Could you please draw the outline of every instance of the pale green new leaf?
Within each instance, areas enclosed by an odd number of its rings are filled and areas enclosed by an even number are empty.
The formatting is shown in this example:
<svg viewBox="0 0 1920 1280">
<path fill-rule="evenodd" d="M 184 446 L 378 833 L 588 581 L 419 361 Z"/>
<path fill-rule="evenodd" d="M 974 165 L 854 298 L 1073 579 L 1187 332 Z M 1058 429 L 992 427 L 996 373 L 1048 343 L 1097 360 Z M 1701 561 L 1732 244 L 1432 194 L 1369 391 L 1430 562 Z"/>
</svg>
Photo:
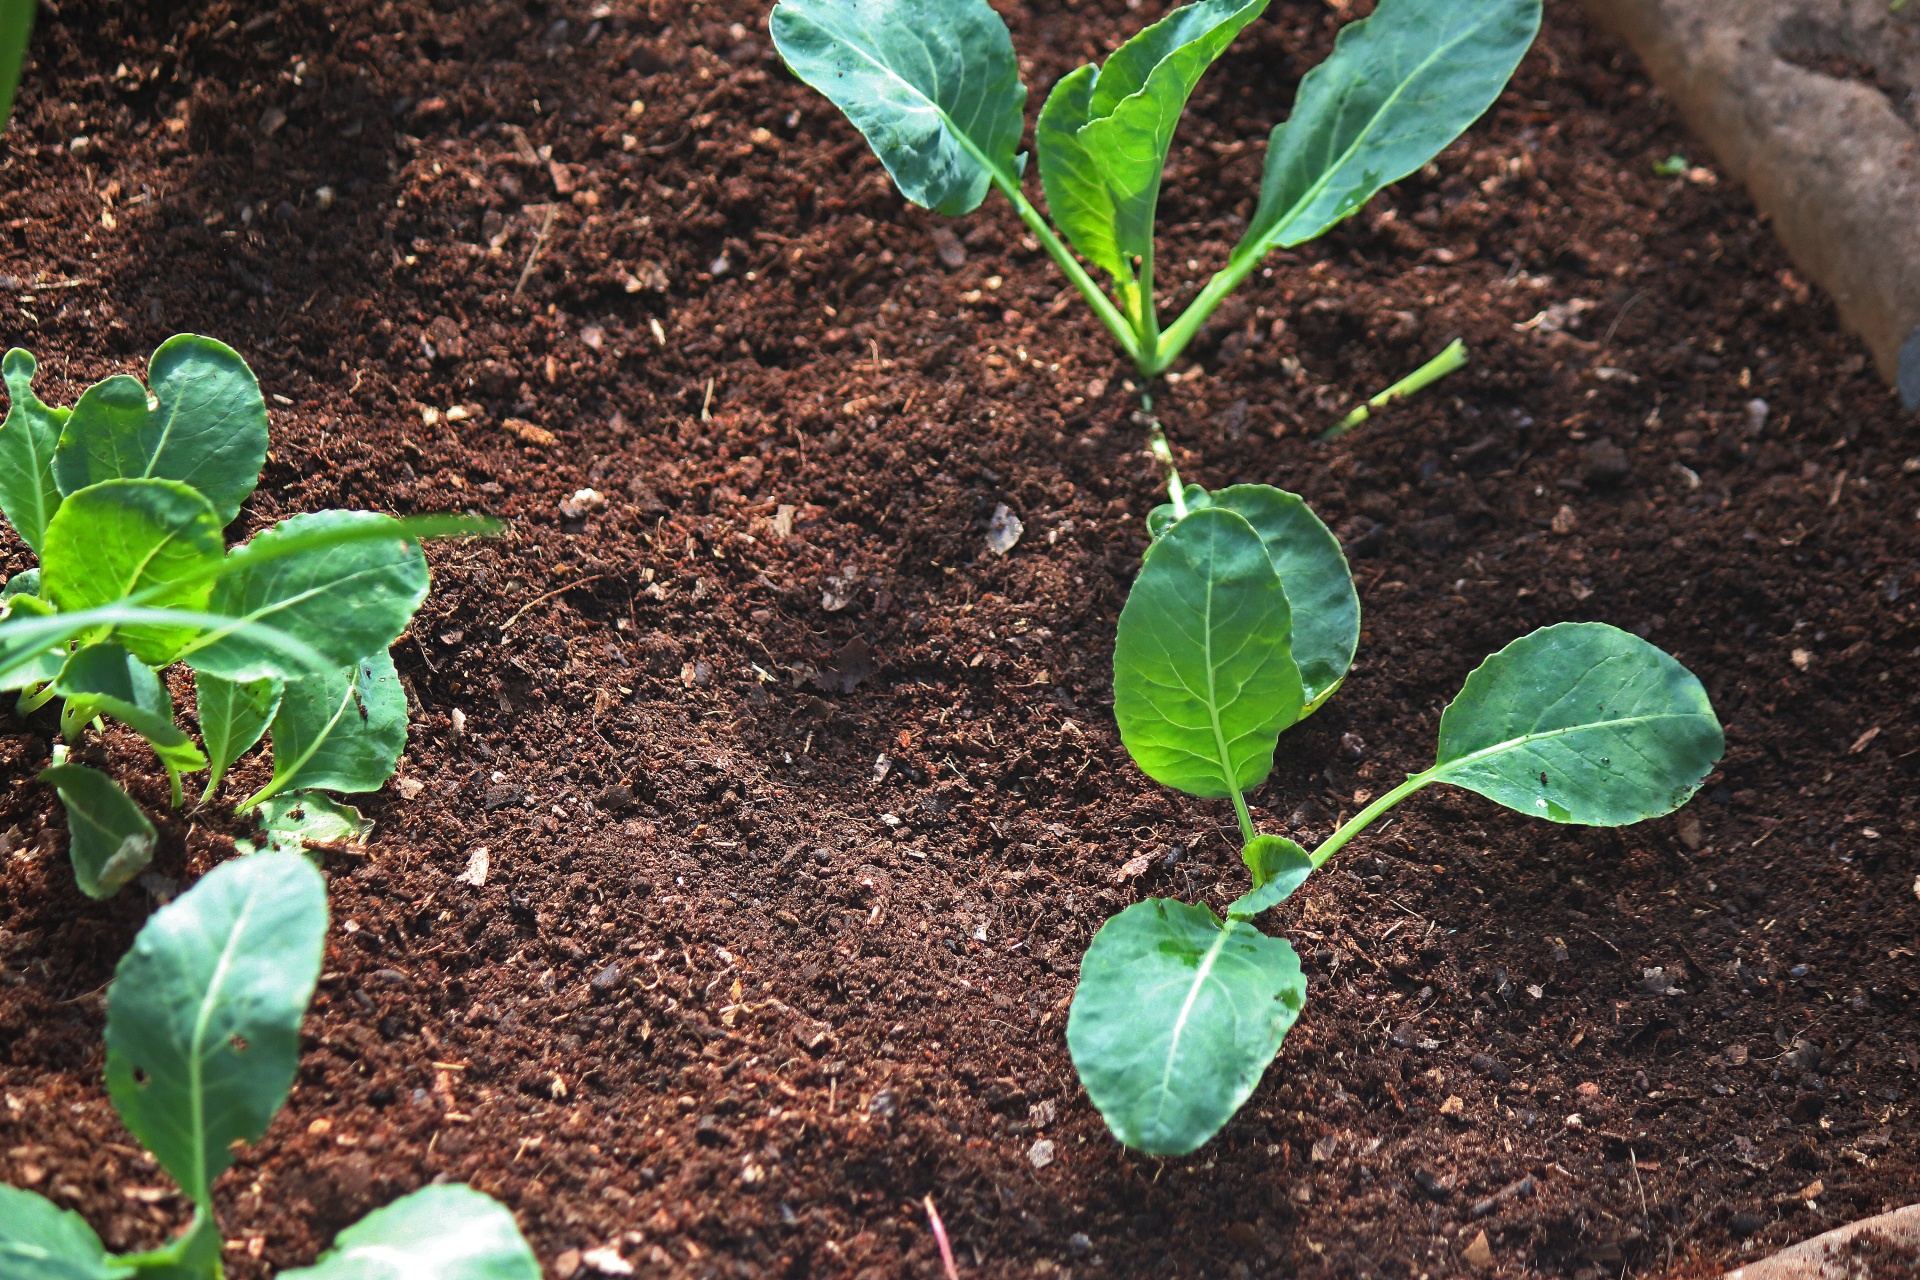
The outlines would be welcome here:
<svg viewBox="0 0 1920 1280">
<path fill-rule="evenodd" d="M 1035 134 L 1043 184 L 1056 222 L 1085 256 L 1123 281 L 1132 278 L 1095 255 L 1110 243 L 1120 262 L 1150 257 L 1155 210 L 1168 151 L 1178 122 L 1199 79 L 1246 25 L 1263 11 L 1268 0 L 1204 0 L 1178 9 L 1126 42 L 1085 86 L 1085 104 L 1077 101 L 1082 87 L 1073 83 L 1050 138 Z M 1090 168 L 1105 189 L 1105 200 L 1085 188 L 1084 176 Z M 1077 114 L 1075 147 L 1060 147 L 1061 133 Z M 1058 175 L 1050 181 L 1049 167 L 1059 168 Z"/>
<path fill-rule="evenodd" d="M 122 721 L 145 738 L 165 765 L 178 772 L 193 772 L 207 767 L 208 761 L 189 735 L 173 722 L 173 702 L 165 686 L 153 670 L 119 645 L 110 642 L 85 646 L 69 657 L 54 683 L 55 692 L 82 709 L 82 718 L 104 713 Z"/>
<path fill-rule="evenodd" d="M 1560 623 L 1519 638 L 1481 663 L 1443 714 L 1433 778 L 1472 790 L 1520 812 L 1558 822 L 1600 826 L 1625 825 L 1671 812 L 1690 798 L 1724 753 L 1724 735 L 1701 682 L 1676 660 L 1646 641 L 1603 623 Z"/>
<path fill-rule="evenodd" d="M 376 791 L 393 773 L 406 742 L 406 700 L 390 655 L 384 650 L 338 672 L 288 682 L 271 728 L 275 772 L 267 786 L 239 806 L 242 811 L 274 794 L 289 790 L 320 789 L 344 792 Z"/>
<path fill-rule="evenodd" d="M 96 1232 L 76 1213 L 62 1208 L 32 1192 L 0 1184 L 0 1276 L 8 1280 L 119 1280 L 132 1272 L 109 1257 Z"/>
<path fill-rule="evenodd" d="M 299 635 L 340 669 L 391 644 L 401 634 L 428 591 L 429 571 L 419 543 L 402 536 L 404 526 L 392 517 L 365 511 L 328 511 L 294 516 L 263 532 L 229 555 L 240 566 L 217 581 L 208 607 L 214 612 Z M 231 628 L 214 628 L 192 641 L 180 655 L 192 668 L 231 680 L 248 681 L 268 677 L 291 678 L 306 674 L 249 635 Z M 335 532 L 369 535 L 342 542 L 326 541 Z M 275 544 L 283 541 L 303 548 L 291 554 L 279 555 Z"/>
<path fill-rule="evenodd" d="M 1123 254 L 1116 238 L 1116 215 L 1113 196 L 1104 178 L 1102 166 L 1083 141 L 1079 131 L 1089 122 L 1092 91 L 1100 69 L 1088 63 L 1063 76 L 1049 93 L 1035 124 L 1035 148 L 1043 189 L 1051 219 L 1082 256 L 1126 287 L 1136 280 L 1132 264 Z"/>
<path fill-rule="evenodd" d="M 983 201 L 994 172 L 1016 181 L 1022 162 L 1013 154 L 1022 133 L 1025 91 L 1006 24 L 984 0 L 780 0 L 769 19 L 775 46 L 794 73 L 837 105 L 865 137 L 905 197 L 948 216 L 969 213 Z"/>
<path fill-rule="evenodd" d="M 1228 907 L 1228 916 L 1249 919 L 1274 906 L 1288 897 L 1307 879 L 1313 869 L 1311 858 L 1301 846 L 1286 837 L 1264 834 L 1255 836 L 1242 851 L 1242 858 L 1250 873 L 1255 887 Z"/>
<path fill-rule="evenodd" d="M 169 339 L 150 357 L 149 381 L 157 406 L 149 408 L 147 388 L 131 375 L 117 375 L 86 389 L 65 423 L 53 461 L 53 473 L 61 492 L 68 496 L 90 485 L 114 478 L 158 478 L 182 481 L 207 496 L 224 528 L 255 487 L 268 448 L 268 425 L 264 399 L 250 369 L 234 350 L 210 338 L 182 334 Z"/>
<path fill-rule="evenodd" d="M 540 1280 L 540 1267 L 509 1211 L 489 1197 L 460 1183 L 426 1187 L 370 1214 L 338 1235 L 334 1248 L 312 1267 L 280 1272 L 282 1280 Z"/>
<path fill-rule="evenodd" d="M 138 592 L 145 606 L 197 610 L 206 605 L 214 585 L 211 576 L 224 555 L 221 524 L 208 500 L 190 485 L 169 479 L 107 480 L 70 494 L 47 527 L 42 567 L 44 594 L 63 612 L 73 613 L 123 600 Z M 131 626 L 118 629 L 116 637 L 145 662 L 157 666 L 169 665 L 198 628 Z"/>
<path fill-rule="evenodd" d="M 238 683 L 198 670 L 194 675 L 196 710 L 211 769 L 205 792 L 210 797 L 218 788 L 229 767 L 259 741 L 279 707 L 285 683 L 272 677 Z"/>
<path fill-rule="evenodd" d="M 259 805 L 260 824 L 266 847 L 277 851 L 303 853 L 313 845 L 364 845 L 373 825 L 357 809 L 314 792 L 274 794 Z M 236 841 L 236 845 L 251 851 L 253 842 Z"/>
<path fill-rule="evenodd" d="M 1127 1146 L 1157 1156 L 1183 1155 L 1198 1148 L 1227 1122 L 1253 1091 L 1303 1006 L 1306 984 L 1293 948 L 1239 920 L 1220 921 L 1207 907 L 1151 898 L 1112 917 L 1097 932 L 1084 958 L 1067 1025 L 1068 1047 L 1082 1084 L 1116 1137 Z"/>
<path fill-rule="evenodd" d="M 56 787 L 68 817 L 70 856 L 78 886 L 89 898 L 102 899 L 112 896 L 149 866 L 157 839 L 157 832 L 137 804 L 105 774 L 83 766 L 59 763 L 41 771 L 38 780 Z"/>
<path fill-rule="evenodd" d="M 1249 228 L 1233 252 L 1236 259 L 1311 240 L 1362 206 L 1376 191 L 1425 165 L 1493 104 L 1531 44 L 1540 24 L 1541 0 L 1477 0 L 1473 3 L 1435 3 L 1431 0 L 1381 0 L 1371 16 L 1344 27 L 1330 56 L 1302 80 L 1290 118 L 1271 133 L 1260 199 Z"/>
<path fill-rule="evenodd" d="M 232 1163 L 232 1143 L 257 1141 L 286 1096 L 297 1065 L 300 1023 L 318 978 L 327 923 L 325 888 L 319 872 L 303 857 L 278 853 L 261 853 L 224 862 L 149 920 L 118 967 L 110 992 L 106 1034 L 108 1091 L 126 1124 L 195 1203 L 206 1207 L 213 1180 Z"/>
<path fill-rule="evenodd" d="M 20 689 L 44 684 L 58 676 L 67 658 L 65 639 L 42 641 L 37 645 L 12 643 L 21 630 L 20 624 L 27 620 L 41 621 L 56 616 L 51 604 L 24 589 L 0 598 L 0 690 Z M 37 568 L 15 576 L 9 583 L 10 588 L 31 573 L 37 577 Z"/>
<path fill-rule="evenodd" d="M 1205 799 L 1229 795 L 1231 780 L 1243 791 L 1259 784 L 1269 773 L 1279 732 L 1298 720 L 1305 700 L 1299 669 L 1290 653 L 1291 618 L 1287 598 L 1261 538 L 1240 514 L 1214 508 L 1194 512 L 1151 545 L 1119 620 L 1114 659 L 1115 712 L 1124 745 L 1142 770 L 1158 781 Z"/>
<path fill-rule="evenodd" d="M 69 409 L 42 404 L 30 386 L 37 370 L 35 358 L 22 348 L 9 349 L 0 365 L 10 402 L 8 412 L 0 428 L 0 509 L 28 547 L 39 555 L 46 526 L 63 498 L 52 474 L 52 459 Z"/>
</svg>

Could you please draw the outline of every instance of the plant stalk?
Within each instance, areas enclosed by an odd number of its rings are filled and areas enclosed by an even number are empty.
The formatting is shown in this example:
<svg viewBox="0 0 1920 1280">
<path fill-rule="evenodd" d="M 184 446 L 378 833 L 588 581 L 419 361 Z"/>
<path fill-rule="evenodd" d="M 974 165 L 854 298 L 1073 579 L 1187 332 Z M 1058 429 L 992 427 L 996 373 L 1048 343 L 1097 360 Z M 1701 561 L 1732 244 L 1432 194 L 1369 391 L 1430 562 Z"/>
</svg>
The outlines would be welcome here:
<svg viewBox="0 0 1920 1280">
<path fill-rule="evenodd" d="M 1175 512 L 1176 520 L 1184 518 L 1189 512 L 1184 496 L 1184 483 L 1175 464 L 1169 444 L 1157 419 L 1152 413 L 1152 398 L 1149 392 L 1143 391 L 1141 397 L 1141 416 L 1147 429 L 1149 453 L 1165 467 L 1167 489 Z"/>
<path fill-rule="evenodd" d="M 1071 283 L 1076 287 L 1122 347 L 1127 356 L 1139 365 L 1142 359 L 1142 348 L 1128 317 L 1119 310 L 1076 259 L 1021 190 L 1017 179 L 1002 172 L 975 151 L 976 156 L 988 168 L 992 181 L 1012 203 L 1016 211 Z M 1146 307 L 1151 309 L 1150 294 Z"/>
<path fill-rule="evenodd" d="M 18 714 L 24 717 L 37 711 L 55 697 L 54 682 L 50 681 L 36 690 L 23 689 L 19 697 L 16 709 Z"/>
<path fill-rule="evenodd" d="M 1320 439 L 1325 440 L 1336 438 L 1368 420 L 1372 412 L 1416 393 L 1468 363 L 1468 351 L 1463 341 L 1456 338 L 1440 353 L 1407 376 L 1352 410 L 1337 424 L 1323 432 Z"/>
<path fill-rule="evenodd" d="M 1412 775 L 1405 781 L 1369 804 L 1314 849 L 1310 856 L 1313 867 L 1317 870 L 1355 836 L 1388 810 L 1411 794 L 1436 780 L 1437 768 Z"/>
</svg>

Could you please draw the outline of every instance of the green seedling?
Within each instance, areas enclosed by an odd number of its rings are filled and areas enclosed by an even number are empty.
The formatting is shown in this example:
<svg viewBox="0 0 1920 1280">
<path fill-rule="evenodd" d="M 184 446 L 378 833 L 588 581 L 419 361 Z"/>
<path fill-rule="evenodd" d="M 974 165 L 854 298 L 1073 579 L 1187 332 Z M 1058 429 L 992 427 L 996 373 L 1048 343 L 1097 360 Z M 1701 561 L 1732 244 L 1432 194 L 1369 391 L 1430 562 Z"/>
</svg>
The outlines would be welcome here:
<svg viewBox="0 0 1920 1280">
<path fill-rule="evenodd" d="M 780 0 L 769 19 L 774 43 L 792 71 L 839 106 L 866 138 L 906 199 L 944 215 L 963 215 L 978 207 L 991 187 L 1001 192 L 1146 380 L 1167 371 L 1222 301 L 1274 250 L 1310 241 L 1359 209 L 1374 193 L 1425 165 L 1490 107 L 1538 32 L 1541 0 L 1484 0 L 1471 4 L 1381 0 L 1373 14 L 1343 29 L 1331 56 L 1302 80 L 1290 119 L 1272 130 L 1257 208 L 1226 262 L 1172 322 L 1162 328 L 1156 303 L 1153 228 L 1163 175 L 1177 122 L 1203 73 L 1265 8 L 1266 0 L 1205 0 L 1176 9 L 1123 44 L 1102 66 L 1085 65 L 1058 80 L 1040 111 L 1033 139 L 1051 225 L 1022 190 L 1025 89 L 1007 26 L 984 0 Z M 1088 267 L 1108 278 L 1113 292 L 1104 292 Z"/>
<path fill-rule="evenodd" d="M 1149 521 L 1154 540 L 1121 615 L 1114 659 L 1115 713 L 1123 742 L 1136 764 L 1153 779 L 1197 797 L 1232 800 L 1252 888 L 1218 915 L 1204 904 L 1150 898 L 1108 919 L 1090 944 L 1070 1011 L 1066 1038 L 1082 1083 L 1119 1141 L 1155 1156 L 1190 1153 L 1218 1131 L 1251 1095 L 1303 1007 L 1307 986 L 1294 950 L 1252 923 L 1388 810 L 1426 786 L 1446 783 L 1547 821 L 1597 826 L 1626 825 L 1670 812 L 1691 797 L 1724 751 L 1723 734 L 1702 685 L 1673 658 L 1632 635 L 1601 623 L 1557 624 L 1518 639 L 1482 663 L 1441 717 L 1436 762 L 1368 804 L 1310 852 L 1283 836 L 1257 832 L 1244 796 L 1268 777 L 1279 735 L 1328 694 L 1353 652 L 1349 625 L 1327 626 L 1343 598 L 1344 561 L 1302 565 L 1273 553 L 1301 539 L 1275 536 L 1276 490 L 1246 485 L 1208 496 L 1188 491 L 1184 518 L 1162 508 Z"/>
<path fill-rule="evenodd" d="M 105 1071 L 108 1092 L 123 1122 L 195 1206 L 189 1229 L 158 1251 L 112 1256 L 85 1220 L 30 1191 L 0 1185 L 0 1275 L 17 1280 L 214 1280 L 221 1276 L 222 1239 L 212 1195 L 216 1180 L 233 1162 L 236 1145 L 257 1141 L 286 1099 L 297 1067 L 301 1023 L 320 973 L 329 914 L 322 876 L 306 858 L 295 853 L 265 852 L 224 862 L 145 923 L 108 989 Z M 281 1273 L 304 1280 L 366 1280 L 403 1276 L 431 1280 L 539 1280 L 539 1268 L 508 1210 L 461 1184 L 424 1187 L 342 1231 L 333 1251 L 311 1268 Z"/>
<path fill-rule="evenodd" d="M 147 383 L 123 374 L 90 386 L 70 408 L 46 405 L 33 393 L 34 357 L 15 348 L 0 363 L 11 403 L 0 433 L 0 510 L 41 563 L 11 579 L 0 598 L 0 689 L 19 689 L 23 713 L 62 698 L 61 735 L 70 743 L 110 717 L 144 737 L 169 775 L 174 806 L 184 803 L 183 775 L 207 772 L 202 802 L 219 788 L 233 764 L 264 737 L 272 739 L 273 776 L 237 807 L 244 812 L 283 794 L 375 791 L 393 773 L 406 739 L 405 701 L 387 648 L 402 634 L 430 586 L 421 538 L 488 531 L 491 523 L 464 517 L 396 518 L 373 512 L 329 511 L 290 517 L 229 550 L 224 532 L 257 484 L 269 443 L 266 406 L 255 378 L 237 352 L 209 338 L 180 334 L 153 353 Z M 113 780 L 63 758 L 45 774 L 67 807 L 76 877 L 87 894 L 108 897 L 147 866 L 156 836 L 152 825 Z M 179 662 L 192 669 L 200 741 L 180 728 L 162 671 Z"/>
</svg>

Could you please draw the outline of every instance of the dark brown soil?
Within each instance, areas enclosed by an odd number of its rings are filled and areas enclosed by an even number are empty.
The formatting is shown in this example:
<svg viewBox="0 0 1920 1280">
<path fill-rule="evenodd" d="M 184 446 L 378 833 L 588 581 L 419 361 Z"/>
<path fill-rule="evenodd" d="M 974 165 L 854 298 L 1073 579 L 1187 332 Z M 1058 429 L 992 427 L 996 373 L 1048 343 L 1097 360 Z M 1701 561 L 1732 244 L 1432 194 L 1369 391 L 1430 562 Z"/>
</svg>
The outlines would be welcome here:
<svg viewBox="0 0 1920 1280">
<path fill-rule="evenodd" d="M 1103 918 L 1146 893 L 1227 900 L 1241 889 L 1225 810 L 1151 787 L 1128 765 L 1110 721 L 1109 645 L 1156 493 L 1122 365 L 1002 202 L 952 224 L 904 206 L 851 128 L 772 59 L 758 5 L 655 0 L 605 5 L 65 0 L 46 5 L 18 117 L 0 147 L 0 326 L 41 356 L 48 400 L 139 363 L 166 334 L 191 328 L 239 347 L 273 395 L 275 454 L 244 525 L 328 505 L 502 513 L 504 539 L 435 548 L 436 592 L 395 654 L 419 708 L 401 780 L 364 805 L 380 826 L 367 855 L 329 857 L 337 927 L 290 1106 L 220 1188 L 233 1276 L 301 1263 L 362 1212 L 433 1178 L 468 1180 L 510 1204 L 553 1275 L 611 1244 L 645 1276 L 937 1276 L 923 1196 L 938 1204 L 967 1275 L 1457 1277 L 1483 1230 L 1496 1276 L 1698 1275 L 1920 1196 L 1915 883 L 1920 449 L 1828 305 L 1798 281 L 1742 193 L 1708 176 L 1658 178 L 1654 160 L 1697 150 L 1627 56 L 1559 2 L 1515 85 L 1462 143 L 1321 242 L 1281 256 L 1223 311 L 1157 403 L 1196 481 L 1268 480 L 1304 493 L 1348 543 L 1368 613 L 1360 664 L 1337 699 L 1285 739 L 1256 816 L 1314 836 L 1430 755 L 1439 709 L 1482 655 L 1542 623 L 1603 618 L 1652 638 L 1702 675 L 1728 728 L 1729 758 L 1681 816 L 1617 832 L 1549 827 L 1463 794 L 1422 794 L 1277 913 L 1310 965 L 1310 1003 L 1263 1087 L 1220 1137 L 1192 1159 L 1158 1163 L 1119 1150 L 1076 1086 L 1061 1033 L 1080 953 Z M 77 895 L 53 798 L 30 780 L 51 742 L 46 717 L 7 726 L 0 920 L 0 1176 L 81 1210 L 115 1248 L 157 1244 L 186 1208 L 116 1122 L 100 1083 L 103 984 L 155 899 L 232 851 L 221 805 L 168 819 L 158 878 L 103 905 Z M 1278 0 L 1196 96 L 1163 204 L 1167 295 L 1183 303 L 1238 234 L 1270 127 L 1339 24 L 1328 5 Z M 1070 0 L 1008 12 L 1034 94 L 1163 10 Z M 1333 446 L 1319 428 L 1459 334 L 1472 368 Z M 986 552 L 984 522 L 1004 502 L 1026 525 L 1010 556 Z M 106 745 L 157 813 L 165 787 L 119 739 Z M 560 504 L 587 486 L 608 503 L 569 517 Z M 486 847 L 484 887 L 456 880 Z"/>
</svg>

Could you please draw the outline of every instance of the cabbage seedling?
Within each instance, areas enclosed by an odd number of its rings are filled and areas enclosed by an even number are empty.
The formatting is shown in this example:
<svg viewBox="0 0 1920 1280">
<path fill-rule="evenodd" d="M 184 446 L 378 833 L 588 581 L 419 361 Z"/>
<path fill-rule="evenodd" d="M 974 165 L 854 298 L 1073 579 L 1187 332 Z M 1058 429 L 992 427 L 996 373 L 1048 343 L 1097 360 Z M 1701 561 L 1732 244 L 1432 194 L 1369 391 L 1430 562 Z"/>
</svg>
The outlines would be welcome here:
<svg viewBox="0 0 1920 1280">
<path fill-rule="evenodd" d="M 1208 0 L 1180 7 L 1124 43 L 1102 66 L 1084 65 L 1057 81 L 1039 114 L 1033 138 L 1052 226 L 1022 191 L 1025 89 L 1007 26 L 984 0 L 780 0 L 769 18 L 774 44 L 795 74 L 833 101 L 862 132 L 906 199 L 944 215 L 963 215 L 978 207 L 991 187 L 999 189 L 1145 379 L 1166 371 L 1217 307 L 1275 249 L 1310 241 L 1359 209 L 1375 192 L 1424 166 L 1493 104 L 1538 31 L 1541 0 L 1479 0 L 1471 4 L 1381 0 L 1373 14 L 1344 28 L 1330 57 L 1301 80 L 1291 117 L 1271 132 L 1257 208 L 1230 256 L 1180 315 L 1162 329 L 1155 301 L 1153 218 L 1177 121 L 1202 74 L 1264 9 L 1268 0 Z M 1102 290 L 1088 267 L 1109 279 L 1112 295 Z"/>
<path fill-rule="evenodd" d="M 257 484 L 268 446 L 267 410 L 256 380 L 237 352 L 209 338 L 180 334 L 154 351 L 145 384 L 130 375 L 113 376 L 88 388 L 71 408 L 46 405 L 33 393 L 34 357 L 15 348 L 0 363 L 11 405 L 0 431 L 0 510 L 41 563 L 9 580 L 0 599 L 0 689 L 20 689 L 23 713 L 62 698 L 61 733 L 70 743 L 107 716 L 141 734 L 168 772 L 175 806 L 183 802 L 182 775 L 206 770 L 210 797 L 238 758 L 268 735 L 274 748 L 272 779 L 238 806 L 243 812 L 275 796 L 312 790 L 372 792 L 392 774 L 406 739 L 405 701 L 387 648 L 404 630 L 429 588 L 422 537 L 488 531 L 490 523 L 463 517 L 396 518 L 373 512 L 331 511 L 292 516 L 229 550 L 223 532 Z M 58 789 L 68 813 L 72 857 L 79 884 L 92 897 L 110 896 L 148 864 L 156 835 L 150 822 L 111 779 L 61 757 L 42 777 Z M 192 669 L 201 740 L 179 727 L 162 670 L 179 662 Z"/>
<path fill-rule="evenodd" d="M 1218 915 L 1206 905 L 1155 898 L 1136 904 L 1105 922 L 1085 955 L 1067 1026 L 1068 1045 L 1081 1081 L 1117 1139 L 1155 1156 L 1190 1153 L 1218 1131 L 1250 1096 L 1303 1007 L 1307 986 L 1293 947 L 1252 923 L 1388 810 L 1424 787 L 1444 783 L 1473 791 L 1513 810 L 1558 823 L 1621 826 L 1671 812 L 1691 797 L 1724 751 L 1723 733 L 1699 680 L 1657 647 L 1603 623 L 1562 623 L 1517 639 L 1476 668 L 1441 718 L 1435 763 L 1374 800 L 1309 852 L 1288 838 L 1256 831 L 1243 795 L 1268 777 L 1278 736 L 1324 695 L 1326 644 L 1313 618 L 1289 603 L 1325 589 L 1308 574 L 1275 565 L 1266 521 L 1236 490 L 1225 490 L 1177 521 L 1155 512 L 1154 540 L 1120 617 L 1115 654 L 1115 713 L 1123 742 L 1136 764 L 1153 779 L 1198 797 L 1232 800 L 1252 888 Z"/>
<path fill-rule="evenodd" d="M 150 918 L 121 962 L 109 990 L 106 1035 L 106 1088 L 121 1118 L 195 1206 L 195 1216 L 186 1232 L 158 1251 L 112 1256 L 83 1218 L 30 1191 L 0 1185 L 0 1275 L 32 1280 L 218 1279 L 222 1244 L 211 1192 L 215 1181 L 232 1163 L 234 1145 L 258 1140 L 287 1097 L 297 1065 L 301 1022 L 320 974 L 328 916 L 323 878 L 307 859 L 295 853 L 265 852 L 224 862 Z M 481 1193 L 460 1185 L 439 1185 L 404 1197 L 339 1234 L 335 1249 L 311 1268 L 280 1273 L 303 1280 L 350 1280 L 401 1274 L 445 1280 L 539 1280 L 539 1267 L 508 1211 Z"/>
</svg>

